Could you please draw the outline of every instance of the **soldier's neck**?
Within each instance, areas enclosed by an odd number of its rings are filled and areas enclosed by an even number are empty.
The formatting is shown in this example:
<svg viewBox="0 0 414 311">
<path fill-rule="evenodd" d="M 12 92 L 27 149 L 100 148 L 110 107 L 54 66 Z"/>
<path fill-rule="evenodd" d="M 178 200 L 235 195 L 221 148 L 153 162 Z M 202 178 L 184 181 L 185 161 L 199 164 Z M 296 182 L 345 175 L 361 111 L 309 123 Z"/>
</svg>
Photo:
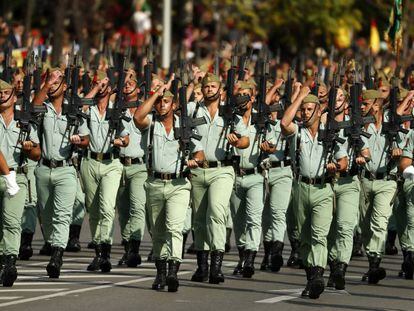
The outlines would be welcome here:
<svg viewBox="0 0 414 311">
<path fill-rule="evenodd" d="M 243 123 L 246 125 L 248 125 L 251 115 L 252 111 L 253 110 L 249 109 L 243 114 Z"/>
<path fill-rule="evenodd" d="M 381 127 L 383 120 L 383 114 L 382 110 L 378 110 L 378 111 L 375 115 L 374 113 L 375 121 L 375 125 L 376 129 L 379 129 Z"/>
<path fill-rule="evenodd" d="M 316 136 L 319 130 L 320 123 L 320 119 L 316 120 L 313 124 L 308 127 L 308 130 L 313 138 Z"/>
<path fill-rule="evenodd" d="M 160 119 L 160 121 L 163 125 L 167 133 L 168 135 L 173 127 L 174 120 L 174 116 L 173 114 L 169 114 L 164 117 Z"/>
<path fill-rule="evenodd" d="M 6 126 L 9 126 L 14 117 L 14 110 L 13 106 L 12 106 L 0 112 L 1 115 L 3 119 Z"/>
<path fill-rule="evenodd" d="M 208 110 L 211 118 L 212 120 L 215 116 L 218 108 L 219 107 L 220 99 L 216 99 L 218 100 L 210 101 L 205 101 L 204 103 Z"/>
<path fill-rule="evenodd" d="M 64 99 L 64 95 L 62 94 L 61 96 L 57 97 L 51 99 L 51 102 L 54 108 L 57 113 L 60 113 L 62 109 Z"/>
<path fill-rule="evenodd" d="M 104 96 L 106 97 L 99 98 L 97 103 L 97 107 L 100 114 L 103 115 L 106 111 L 107 107 L 109 103 L 109 96 Z"/>
<path fill-rule="evenodd" d="M 335 121 L 340 122 L 344 121 L 345 117 L 345 113 L 343 110 L 342 112 L 335 116 Z"/>
</svg>

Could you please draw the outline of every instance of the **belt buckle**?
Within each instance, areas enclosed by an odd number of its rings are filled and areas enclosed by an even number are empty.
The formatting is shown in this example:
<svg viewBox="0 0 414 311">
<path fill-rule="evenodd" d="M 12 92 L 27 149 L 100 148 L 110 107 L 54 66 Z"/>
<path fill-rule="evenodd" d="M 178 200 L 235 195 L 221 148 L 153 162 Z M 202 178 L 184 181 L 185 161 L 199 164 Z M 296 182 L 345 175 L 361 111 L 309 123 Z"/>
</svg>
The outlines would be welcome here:
<svg viewBox="0 0 414 311">
<path fill-rule="evenodd" d="M 50 161 L 50 168 L 57 168 L 57 162 L 53 159 L 51 160 Z"/>
<path fill-rule="evenodd" d="M 316 183 L 316 178 L 309 178 L 309 184 L 311 185 L 315 185 Z"/>
<path fill-rule="evenodd" d="M 203 166 L 202 164 L 203 168 L 209 168 L 209 164 L 207 160 L 206 160 L 204 161 L 203 162 Z"/>
<path fill-rule="evenodd" d="M 170 174 L 166 173 L 161 173 L 161 179 L 166 180 L 170 180 Z"/>
<path fill-rule="evenodd" d="M 103 153 L 97 153 L 97 155 L 96 160 L 101 161 L 103 161 Z"/>
<path fill-rule="evenodd" d="M 246 175 L 246 171 L 243 169 L 239 169 L 239 175 L 241 176 L 245 176 Z"/>
<path fill-rule="evenodd" d="M 132 163 L 132 159 L 129 157 L 125 157 L 125 165 L 127 166 L 131 166 Z"/>
</svg>

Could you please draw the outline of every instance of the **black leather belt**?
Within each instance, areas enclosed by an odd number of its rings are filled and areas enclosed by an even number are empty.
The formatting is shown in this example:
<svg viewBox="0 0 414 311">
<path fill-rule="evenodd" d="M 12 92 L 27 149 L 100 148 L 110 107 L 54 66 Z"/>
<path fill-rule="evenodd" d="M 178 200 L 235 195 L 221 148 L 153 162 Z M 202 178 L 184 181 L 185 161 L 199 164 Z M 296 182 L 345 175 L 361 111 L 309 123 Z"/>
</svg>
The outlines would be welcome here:
<svg viewBox="0 0 414 311">
<path fill-rule="evenodd" d="M 398 179 L 396 175 L 393 175 L 385 173 L 379 173 L 373 174 L 368 171 L 365 171 L 364 176 L 366 178 L 371 181 L 376 180 L 384 180 L 384 179 L 388 180 L 392 180 L 396 181 Z"/>
<path fill-rule="evenodd" d="M 120 162 L 125 166 L 130 166 L 134 164 L 144 164 L 145 162 L 144 158 L 138 158 L 124 157 L 120 157 Z"/>
<path fill-rule="evenodd" d="M 111 160 L 114 159 L 119 158 L 119 154 L 117 153 L 109 153 L 111 152 L 105 153 L 100 153 L 92 152 L 91 150 L 90 154 L 90 158 L 91 158 L 97 161 Z"/>
<path fill-rule="evenodd" d="M 358 174 L 355 172 L 340 172 L 339 175 L 339 177 L 344 178 L 348 177 L 352 177 Z"/>
<path fill-rule="evenodd" d="M 157 179 L 168 180 L 172 180 L 181 178 L 185 178 L 187 174 L 183 174 L 169 173 L 165 173 L 153 172 L 152 176 Z"/>
<path fill-rule="evenodd" d="M 316 178 L 311 178 L 299 175 L 298 177 L 298 181 L 300 181 L 310 185 L 321 185 L 332 182 L 332 177 Z"/>
<path fill-rule="evenodd" d="M 29 171 L 28 170 L 27 166 L 23 166 L 25 167 L 9 168 L 9 171 L 15 171 L 17 175 L 18 174 L 25 174 Z"/>
<path fill-rule="evenodd" d="M 50 160 L 46 159 L 42 159 L 42 165 L 44 165 L 50 168 L 55 168 L 67 166 L 72 166 L 73 164 L 71 160 L 63 160 L 59 161 L 52 159 Z"/>
<path fill-rule="evenodd" d="M 244 169 L 240 168 L 236 174 L 237 176 L 241 176 L 252 175 L 257 173 L 261 174 L 263 170 L 262 168 L 252 168 Z"/>
<path fill-rule="evenodd" d="M 225 160 L 221 161 L 204 161 L 203 164 L 203 168 L 214 168 L 227 166 L 231 166 L 233 165 L 233 161 L 229 160 Z"/>
<path fill-rule="evenodd" d="M 291 165 L 291 161 L 289 158 L 288 160 L 282 161 L 271 161 L 270 163 L 270 167 L 273 168 L 284 167 L 289 166 Z"/>
</svg>

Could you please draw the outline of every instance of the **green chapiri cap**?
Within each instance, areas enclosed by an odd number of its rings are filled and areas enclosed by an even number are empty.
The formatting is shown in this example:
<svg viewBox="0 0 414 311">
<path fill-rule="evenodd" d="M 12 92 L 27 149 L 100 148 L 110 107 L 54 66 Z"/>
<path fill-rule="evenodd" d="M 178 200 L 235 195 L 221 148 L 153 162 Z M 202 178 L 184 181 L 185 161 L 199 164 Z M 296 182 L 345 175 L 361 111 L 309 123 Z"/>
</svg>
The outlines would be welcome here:
<svg viewBox="0 0 414 311">
<path fill-rule="evenodd" d="M 201 89 L 201 85 L 202 84 L 198 83 L 194 85 L 194 90 Z"/>
<path fill-rule="evenodd" d="M 62 74 L 64 73 L 62 69 L 59 67 L 52 67 L 48 69 L 49 73 L 54 73 L 52 72 L 58 71 L 62 73 Z"/>
<path fill-rule="evenodd" d="M 303 99 L 302 103 L 314 103 L 319 104 L 320 102 L 317 96 L 313 95 L 314 94 L 310 94 L 308 95 Z"/>
<path fill-rule="evenodd" d="M 156 74 L 153 73 L 152 76 L 152 80 L 158 80 L 164 82 L 164 81 L 161 77 Z"/>
<path fill-rule="evenodd" d="M 239 83 L 238 81 L 239 87 L 239 89 L 249 89 L 253 90 L 255 87 L 254 85 L 249 82 L 241 81 Z"/>
<path fill-rule="evenodd" d="M 0 80 L 0 90 L 14 89 L 13 88 L 13 86 L 5 81 L 4 80 Z"/>
<path fill-rule="evenodd" d="M 169 98 L 174 97 L 174 94 L 168 90 L 166 90 L 163 95 L 162 98 Z"/>
<path fill-rule="evenodd" d="M 201 82 L 203 86 L 209 83 L 215 82 L 219 83 L 221 82 L 218 76 L 212 73 L 207 73 L 202 80 L 202 82 Z"/>
<path fill-rule="evenodd" d="M 362 94 L 362 99 L 364 100 L 368 100 L 381 98 L 381 93 L 377 90 L 371 89 L 369 90 L 364 90 Z"/>
<path fill-rule="evenodd" d="M 106 78 L 107 78 L 107 74 L 106 71 L 102 70 L 97 70 L 96 72 L 96 76 L 97 80 L 102 80 Z"/>
</svg>

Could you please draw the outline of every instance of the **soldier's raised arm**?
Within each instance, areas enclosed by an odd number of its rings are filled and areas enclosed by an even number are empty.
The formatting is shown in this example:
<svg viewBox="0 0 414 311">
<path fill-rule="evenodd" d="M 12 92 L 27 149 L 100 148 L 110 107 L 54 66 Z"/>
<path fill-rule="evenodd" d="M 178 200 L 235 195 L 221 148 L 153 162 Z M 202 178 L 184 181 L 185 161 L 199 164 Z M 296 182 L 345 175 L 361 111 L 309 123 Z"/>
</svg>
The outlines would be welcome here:
<svg viewBox="0 0 414 311">
<path fill-rule="evenodd" d="M 162 85 L 154 94 L 145 101 L 143 102 L 141 106 L 136 109 L 134 116 L 134 121 L 136 126 L 140 129 L 144 129 L 148 127 L 150 123 L 150 121 L 148 117 L 148 115 L 152 110 L 155 103 L 158 98 L 163 95 L 164 91 L 167 89 L 167 85 Z"/>
<path fill-rule="evenodd" d="M 299 94 L 297 98 L 295 100 L 286 110 L 281 121 L 281 127 L 283 135 L 288 136 L 294 133 L 295 131 L 295 124 L 293 121 L 298 110 L 303 100 L 310 92 L 310 88 L 306 86 L 301 89 Z"/>
</svg>

